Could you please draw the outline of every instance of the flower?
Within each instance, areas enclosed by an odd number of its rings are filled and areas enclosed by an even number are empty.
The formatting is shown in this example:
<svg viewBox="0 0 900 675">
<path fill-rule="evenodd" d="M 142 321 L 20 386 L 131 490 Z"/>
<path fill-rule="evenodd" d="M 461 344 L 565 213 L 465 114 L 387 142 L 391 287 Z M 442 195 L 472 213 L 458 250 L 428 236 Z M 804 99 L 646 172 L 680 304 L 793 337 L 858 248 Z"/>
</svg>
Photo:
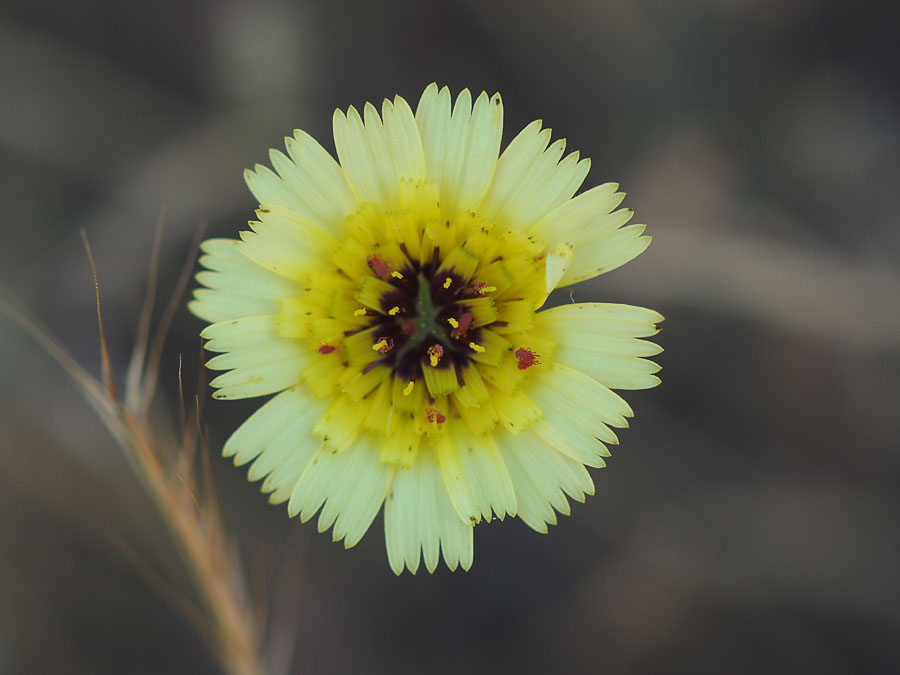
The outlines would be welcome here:
<svg viewBox="0 0 900 675">
<path fill-rule="evenodd" d="M 384 101 L 380 117 L 373 105 L 334 114 L 334 138 L 340 164 L 303 130 L 286 139 L 287 154 L 272 150 L 273 171 L 259 165 L 244 178 L 261 205 L 241 238 L 206 240 L 191 311 L 211 324 L 202 332 L 208 350 L 219 353 L 206 366 L 226 372 L 212 380 L 216 399 L 237 399 L 277 394 L 236 429 L 223 449 L 239 466 L 251 462 L 249 480 L 263 480 L 262 490 L 305 522 L 318 512 L 318 527 L 349 548 L 360 540 L 384 504 L 385 543 L 392 570 L 436 569 L 440 550 L 448 567 L 469 569 L 473 558 L 473 525 L 516 514 L 539 533 L 570 510 L 568 498 L 582 501 L 595 490 L 586 466 L 601 467 L 632 409 L 613 390 L 655 387 L 659 366 L 646 359 L 662 349 L 641 339 L 655 334 L 662 317 L 652 310 L 617 304 L 577 303 L 539 311 L 551 290 L 613 270 L 641 253 L 650 244 L 643 225 L 629 225 L 632 209 L 615 210 L 624 198 L 616 183 L 606 183 L 572 198 L 588 174 L 589 162 L 574 151 L 563 158 L 565 143 L 535 121 L 522 130 L 499 157 L 503 109 L 500 95 L 472 97 L 465 89 L 452 106 L 449 90 L 432 84 L 424 91 L 415 114 L 402 97 Z"/>
</svg>

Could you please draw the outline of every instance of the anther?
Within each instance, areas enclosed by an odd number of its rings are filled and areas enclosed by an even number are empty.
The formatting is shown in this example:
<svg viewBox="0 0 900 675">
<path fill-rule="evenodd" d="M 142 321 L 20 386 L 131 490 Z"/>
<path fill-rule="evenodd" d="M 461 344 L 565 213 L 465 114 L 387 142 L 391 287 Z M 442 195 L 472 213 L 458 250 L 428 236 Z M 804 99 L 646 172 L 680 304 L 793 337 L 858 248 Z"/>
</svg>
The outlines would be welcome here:
<svg viewBox="0 0 900 675">
<path fill-rule="evenodd" d="M 469 342 L 468 345 L 472 350 L 478 353 L 483 353 L 486 351 L 484 347 L 474 342 Z"/>
<path fill-rule="evenodd" d="M 430 365 L 435 368 L 439 363 L 442 357 L 444 352 L 443 348 L 440 344 L 436 344 L 428 348 L 427 352 L 430 360 Z"/>
<path fill-rule="evenodd" d="M 354 311 L 354 316 L 364 316 L 367 314 L 367 310 L 365 308 L 361 308 Z"/>
<path fill-rule="evenodd" d="M 445 289 L 449 289 L 452 283 L 452 278 L 450 277 L 446 277 L 442 287 Z"/>
<path fill-rule="evenodd" d="M 455 329 L 459 328 L 459 323 L 455 318 L 451 317 L 447 319 L 448 323 Z"/>
<path fill-rule="evenodd" d="M 516 350 L 515 355 L 518 361 L 518 369 L 524 370 L 534 365 L 540 365 L 539 357 L 540 355 L 535 353 L 529 349 L 525 348 L 520 348 Z"/>
<path fill-rule="evenodd" d="M 379 337 L 378 341 L 372 346 L 373 351 L 378 351 L 382 354 L 386 354 L 392 349 L 394 345 L 393 340 L 389 337 Z"/>
<path fill-rule="evenodd" d="M 461 337 L 466 334 L 467 330 L 472 327 L 472 322 L 476 319 L 468 312 L 463 312 L 458 321 L 453 327 L 453 330 L 449 333 L 454 337 Z"/>
<path fill-rule="evenodd" d="M 390 275 L 392 277 L 401 280 L 404 278 L 403 274 L 397 271 L 392 271 Z"/>
<path fill-rule="evenodd" d="M 336 351 L 337 347 L 333 345 L 323 344 L 318 349 L 318 353 L 325 355 L 329 354 Z"/>
<path fill-rule="evenodd" d="M 488 286 L 486 282 L 482 281 L 478 281 L 473 286 L 473 290 L 480 295 L 483 295 L 487 293 L 494 292 L 497 290 L 497 286 Z"/>
<path fill-rule="evenodd" d="M 395 306 L 390 309 L 388 313 L 390 316 L 394 316 L 398 314 L 401 310 L 400 306 Z"/>
<path fill-rule="evenodd" d="M 403 390 L 403 395 L 405 396 L 409 396 L 413 390 L 415 384 L 414 380 L 410 380 L 407 384 Z"/>
<path fill-rule="evenodd" d="M 372 254 L 367 257 L 367 263 L 370 269 L 378 276 L 382 278 L 389 276 L 390 271 L 384 260 L 378 254 Z"/>
<path fill-rule="evenodd" d="M 446 421 L 446 417 L 438 410 L 430 407 L 425 409 L 426 416 L 429 423 L 436 424 L 442 424 Z"/>
</svg>

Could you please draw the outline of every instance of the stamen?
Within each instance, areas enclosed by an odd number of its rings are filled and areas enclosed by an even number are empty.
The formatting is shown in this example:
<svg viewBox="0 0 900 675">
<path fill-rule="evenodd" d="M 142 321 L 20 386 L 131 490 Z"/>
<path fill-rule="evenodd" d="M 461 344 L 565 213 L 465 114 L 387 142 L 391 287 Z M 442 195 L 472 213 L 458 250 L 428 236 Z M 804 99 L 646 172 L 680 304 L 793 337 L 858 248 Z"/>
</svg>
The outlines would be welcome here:
<svg viewBox="0 0 900 675">
<path fill-rule="evenodd" d="M 337 350 L 337 347 L 333 345 L 323 344 L 318 349 L 318 353 L 325 355 L 329 354 Z"/>
<path fill-rule="evenodd" d="M 459 320 L 450 332 L 451 336 L 456 338 L 461 337 L 466 334 L 466 331 L 472 326 L 472 322 L 476 319 L 468 312 L 463 312 L 462 316 L 459 317 Z"/>
<path fill-rule="evenodd" d="M 378 351 L 382 354 L 386 354 L 392 349 L 394 345 L 393 340 L 389 337 L 379 337 L 378 341 L 372 346 L 372 350 Z"/>
<path fill-rule="evenodd" d="M 385 262 L 378 254 L 372 254 L 367 257 L 367 263 L 371 270 L 379 277 L 383 278 L 389 276 L 390 272 L 388 265 Z"/>
<path fill-rule="evenodd" d="M 497 290 L 497 286 L 488 286 L 487 283 L 488 282 L 480 281 L 473 284 L 473 290 L 480 295 L 483 295 L 487 293 L 494 292 Z"/>
<path fill-rule="evenodd" d="M 444 352 L 443 348 L 440 344 L 436 344 L 428 348 L 427 352 L 430 360 L 430 365 L 435 368 L 439 363 L 442 357 Z"/>
<path fill-rule="evenodd" d="M 407 384 L 403 390 L 403 395 L 405 396 L 409 396 L 413 390 L 415 382 L 411 379 Z"/>
<path fill-rule="evenodd" d="M 459 328 L 459 323 L 455 318 L 451 317 L 449 318 L 448 319 L 448 323 L 455 329 Z"/>
<path fill-rule="evenodd" d="M 448 289 L 451 286 L 452 282 L 452 278 L 450 277 L 446 277 L 443 286 L 444 289 Z"/>
<path fill-rule="evenodd" d="M 539 360 L 540 355 L 535 353 L 529 349 L 525 348 L 520 348 L 514 353 L 518 361 L 518 369 L 524 370 L 534 365 L 540 365 L 541 363 Z"/>
<path fill-rule="evenodd" d="M 390 316 L 394 316 L 400 312 L 401 308 L 399 306 L 395 306 L 390 309 L 388 313 Z"/>
<path fill-rule="evenodd" d="M 463 312 L 463 315 L 459 319 L 459 335 L 465 335 L 467 330 L 469 330 L 469 327 L 475 319 L 469 312 Z"/>
<path fill-rule="evenodd" d="M 362 308 L 354 311 L 354 316 L 364 316 L 368 313 L 367 312 L 366 308 Z"/>
<path fill-rule="evenodd" d="M 430 407 L 425 409 L 427 419 L 429 423 L 436 424 L 442 424 L 446 421 L 446 417 L 438 410 Z"/>
<path fill-rule="evenodd" d="M 401 280 L 404 278 L 403 274 L 397 271 L 392 271 L 390 275 L 392 277 Z"/>
<path fill-rule="evenodd" d="M 474 342 L 469 342 L 468 345 L 472 350 L 478 353 L 483 353 L 486 351 L 484 347 Z"/>
</svg>

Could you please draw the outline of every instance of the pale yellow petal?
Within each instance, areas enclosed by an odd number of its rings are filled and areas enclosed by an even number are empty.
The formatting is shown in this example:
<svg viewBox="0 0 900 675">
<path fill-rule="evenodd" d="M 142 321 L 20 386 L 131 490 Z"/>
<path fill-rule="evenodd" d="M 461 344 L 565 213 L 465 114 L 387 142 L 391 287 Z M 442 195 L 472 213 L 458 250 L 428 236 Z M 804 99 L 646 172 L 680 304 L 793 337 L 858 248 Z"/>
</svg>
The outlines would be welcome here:
<svg viewBox="0 0 900 675">
<path fill-rule="evenodd" d="M 252 366 L 238 367 L 215 378 L 210 384 L 219 391 L 213 392 L 213 398 L 224 400 L 231 400 L 261 396 L 279 392 L 300 382 L 300 377 L 306 363 L 306 357 L 299 355 L 285 356 L 281 354 L 274 354 L 267 359 L 254 362 Z M 221 364 L 211 360 L 206 365 L 214 370 Z"/>
<path fill-rule="evenodd" d="M 502 133 L 503 111 L 502 101 L 499 94 L 489 97 L 484 91 L 478 96 L 473 109 L 471 95 L 466 88 L 458 96 L 451 112 L 451 95 L 446 86 L 439 91 L 437 85 L 431 84 L 423 93 L 416 111 L 416 119 L 422 138 L 428 177 L 436 182 L 439 189 L 441 208 L 445 218 L 456 219 L 466 212 L 477 210 L 490 184 L 497 162 Z"/>
<path fill-rule="evenodd" d="M 335 143 L 342 168 L 349 184 L 358 201 L 371 204 L 378 210 L 385 211 L 395 207 L 399 197 L 400 179 L 417 180 L 425 178 L 425 163 L 421 140 L 412 112 L 404 99 L 398 96 L 392 102 L 385 100 L 382 109 L 382 118 L 369 102 L 364 108 L 365 122 L 353 106 L 345 114 L 336 110 L 333 121 Z"/>
<path fill-rule="evenodd" d="M 208 360 L 206 366 L 213 370 L 229 370 L 216 378 L 209 384 L 219 390 L 212 395 L 221 399 L 237 399 L 272 394 L 300 383 L 300 375 L 309 357 L 308 350 L 296 340 L 281 337 L 275 333 L 276 318 L 268 316 L 238 319 L 212 324 L 202 334 L 211 341 L 210 350 L 224 352 Z"/>
<path fill-rule="evenodd" d="M 270 151 L 270 159 L 277 174 L 265 166 L 257 165 L 254 170 L 246 170 L 244 176 L 248 186 L 260 204 L 273 204 L 292 210 L 300 216 L 338 234 L 344 231 L 345 218 L 357 208 L 356 201 L 347 184 L 339 165 L 321 145 L 305 132 L 296 129 L 293 137 L 286 137 L 285 142 L 290 158 L 277 150 Z"/>
<path fill-rule="evenodd" d="M 460 429 L 458 425 L 453 425 L 437 440 L 437 454 L 446 488 L 460 518 L 474 525 L 484 519 L 489 522 L 494 515 L 502 519 L 507 515 L 515 515 L 516 509 L 515 492 L 501 455 L 491 435 L 477 436 L 466 429 Z"/>
<path fill-rule="evenodd" d="M 465 569 L 470 568 L 473 557 L 473 527 L 460 519 L 448 495 L 432 448 L 422 448 L 412 467 L 396 469 L 390 493 L 385 504 L 385 541 L 391 567 L 397 575 L 406 567 L 415 575 L 422 557 L 428 571 L 433 572 L 438 564 L 439 549 L 448 568 L 454 571 L 459 564 Z"/>
<path fill-rule="evenodd" d="M 541 130 L 541 121 L 535 121 L 523 129 L 503 152 L 497 164 L 493 179 L 481 206 L 480 213 L 489 220 L 493 220 L 507 227 L 522 230 L 530 229 L 547 214 L 572 197 L 584 181 L 590 166 L 589 160 L 580 160 L 576 151 L 560 161 L 565 148 L 565 141 L 561 139 L 548 146 L 551 135 L 551 129 Z"/>
<path fill-rule="evenodd" d="M 538 532 L 547 533 L 547 524 L 556 525 L 555 511 L 569 516 L 570 508 L 566 496 L 583 503 L 585 496 L 594 493 L 593 482 L 584 465 L 550 447 L 533 433 L 527 432 L 519 436 L 500 435 L 498 444 L 515 487 L 518 507 L 517 516 Z"/>
<path fill-rule="evenodd" d="M 616 436 L 609 427 L 627 427 L 626 417 L 631 417 L 634 413 L 624 400 L 609 389 L 583 373 L 556 362 L 531 368 L 528 395 L 541 408 L 545 418 L 532 428 L 544 440 L 561 452 L 589 466 L 605 466 L 603 458 L 609 454 L 604 443 L 617 443 Z"/>
<path fill-rule="evenodd" d="M 642 236 L 644 225 L 634 225 L 623 228 L 633 215 L 633 209 L 614 210 L 624 199 L 624 193 L 617 192 L 618 184 L 608 183 L 596 187 L 564 203 L 541 219 L 531 230 L 534 235 L 546 242 L 549 251 L 562 241 L 573 246 L 573 260 L 557 285 L 564 286 L 588 279 L 617 268 L 634 258 L 646 249 L 650 242 L 650 237 Z"/>
<path fill-rule="evenodd" d="M 296 283 L 264 269 L 241 254 L 238 249 L 240 242 L 232 239 L 208 239 L 201 246 L 202 253 L 198 262 L 207 269 L 197 274 L 197 281 L 207 288 L 196 288 L 193 299 L 188 303 L 188 309 L 199 318 L 212 323 L 250 316 L 276 314 L 278 307 L 278 302 L 286 297 L 292 297 L 299 291 Z"/>
<path fill-rule="evenodd" d="M 555 343 L 557 349 L 554 359 L 584 373 L 611 389 L 642 389 L 656 386 L 660 381 L 655 374 L 661 367 L 646 358 L 662 353 L 662 347 L 639 338 L 654 336 L 659 330 L 656 324 L 664 319 L 656 312 L 642 308 L 623 305 L 595 303 L 579 303 L 562 305 L 537 314 L 535 331 Z"/>
<path fill-rule="evenodd" d="M 311 435 L 312 426 L 324 410 L 324 404 L 298 387 L 286 391 L 275 397 L 250 416 L 230 437 L 223 448 L 223 456 L 234 457 L 235 465 L 242 465 L 255 459 L 247 475 L 251 481 L 266 479 L 261 488 L 263 492 L 271 493 L 270 502 L 279 503 L 287 500 L 293 487 L 306 465 L 310 461 L 319 445 L 319 441 Z"/>
<path fill-rule="evenodd" d="M 562 242 L 549 247 L 546 259 L 545 276 L 546 291 L 547 296 L 552 290 L 556 288 L 560 281 L 566 274 L 574 258 L 574 246 L 567 242 Z"/>
<path fill-rule="evenodd" d="M 291 211 L 275 205 L 262 205 L 256 213 L 260 220 L 249 222 L 252 230 L 240 232 L 242 240 L 237 247 L 241 253 L 260 266 L 278 275 L 295 281 L 299 284 L 305 283 L 313 276 L 322 259 L 327 259 L 338 246 L 338 240 L 327 231 L 315 223 Z"/>
<path fill-rule="evenodd" d="M 368 529 L 380 509 L 389 490 L 394 471 L 393 467 L 380 462 L 378 449 L 371 438 L 361 437 L 359 441 L 344 452 L 335 453 L 323 445 L 305 469 L 297 482 L 290 499 L 288 509 L 290 516 L 300 515 L 302 521 L 306 522 L 321 508 L 317 529 L 322 532 L 333 526 L 333 540 L 338 541 L 343 539 L 347 548 L 354 546 Z"/>
</svg>

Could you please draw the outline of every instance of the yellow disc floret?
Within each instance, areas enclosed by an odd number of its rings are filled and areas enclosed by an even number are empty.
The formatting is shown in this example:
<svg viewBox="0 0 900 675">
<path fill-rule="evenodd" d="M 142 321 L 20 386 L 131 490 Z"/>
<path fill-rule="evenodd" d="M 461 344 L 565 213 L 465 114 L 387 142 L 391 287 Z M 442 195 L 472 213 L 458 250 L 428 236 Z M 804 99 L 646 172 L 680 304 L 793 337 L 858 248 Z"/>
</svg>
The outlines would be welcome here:
<svg viewBox="0 0 900 675">
<path fill-rule="evenodd" d="M 543 243 L 522 233 L 497 227 L 468 212 L 458 220 L 442 218 L 433 183 L 401 181 L 397 197 L 404 210 L 381 213 L 365 205 L 351 219 L 350 236 L 321 258 L 328 264 L 306 266 L 296 274 L 310 281 L 308 289 L 280 316 L 286 333 L 309 336 L 310 345 L 320 352 L 302 375 L 323 397 L 340 392 L 315 432 L 327 444 L 353 442 L 349 437 L 363 432 L 362 420 L 370 419 L 386 400 L 398 403 L 387 415 L 366 425 L 389 444 L 399 410 L 429 423 L 413 426 L 418 437 L 439 434 L 459 424 L 482 433 L 519 416 L 515 411 L 527 395 L 521 391 L 525 378 L 514 347 L 539 344 L 543 362 L 551 357 L 554 345 L 528 333 L 534 322 L 529 319 L 545 298 Z M 332 349 L 343 348 L 344 359 L 321 366 L 323 339 Z M 410 464 L 415 455 L 382 452 L 383 461 Z M 425 382 L 415 396 L 415 382 Z"/>
</svg>

